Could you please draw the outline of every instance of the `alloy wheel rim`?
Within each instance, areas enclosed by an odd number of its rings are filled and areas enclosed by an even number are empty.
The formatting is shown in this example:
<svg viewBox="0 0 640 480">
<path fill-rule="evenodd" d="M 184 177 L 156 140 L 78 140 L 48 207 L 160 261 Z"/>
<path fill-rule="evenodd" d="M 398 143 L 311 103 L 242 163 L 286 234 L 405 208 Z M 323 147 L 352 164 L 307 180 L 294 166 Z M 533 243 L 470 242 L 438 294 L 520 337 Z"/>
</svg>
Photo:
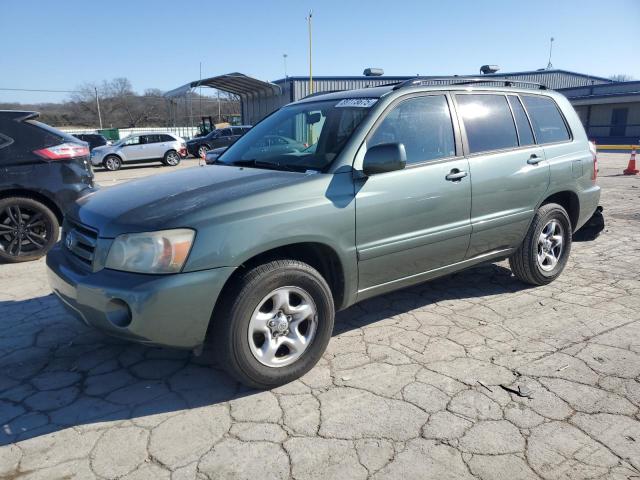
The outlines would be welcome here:
<svg viewBox="0 0 640 480">
<path fill-rule="evenodd" d="M 33 255 L 43 251 L 48 243 L 50 233 L 48 227 L 46 218 L 42 212 L 35 209 L 22 206 L 18 204 L 14 204 L 6 207 L 0 214 L 0 249 L 10 256 L 17 257 Z"/>
<path fill-rule="evenodd" d="M 276 368 L 290 365 L 300 358 L 308 349 L 316 335 L 318 322 L 316 305 L 309 293 L 298 287 L 289 286 L 276 289 L 264 297 L 253 312 L 248 329 L 248 342 L 253 356 L 263 365 Z"/>
<path fill-rule="evenodd" d="M 111 157 L 106 160 L 106 162 L 107 168 L 110 170 L 116 170 L 118 165 L 118 164 L 117 160 L 112 157 Z"/>
<path fill-rule="evenodd" d="M 539 236 L 537 248 L 537 261 L 540 268 L 544 271 L 548 272 L 553 270 L 557 265 L 562 255 L 564 248 L 564 232 L 562 227 L 556 219 L 552 219 L 546 224 L 542 230 Z"/>
<path fill-rule="evenodd" d="M 167 157 L 167 162 L 171 165 L 177 165 L 178 161 L 177 154 L 175 153 L 170 153 Z"/>
<path fill-rule="evenodd" d="M 198 152 L 198 156 L 202 158 L 205 156 L 207 151 L 206 147 L 200 147 Z"/>
</svg>

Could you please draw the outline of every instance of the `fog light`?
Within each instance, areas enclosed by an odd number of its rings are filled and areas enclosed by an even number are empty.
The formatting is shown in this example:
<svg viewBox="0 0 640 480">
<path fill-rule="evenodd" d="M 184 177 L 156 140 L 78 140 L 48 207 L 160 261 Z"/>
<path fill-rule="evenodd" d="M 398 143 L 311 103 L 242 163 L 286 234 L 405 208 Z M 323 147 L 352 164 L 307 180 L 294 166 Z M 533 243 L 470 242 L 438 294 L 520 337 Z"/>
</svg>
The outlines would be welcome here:
<svg viewBox="0 0 640 480">
<path fill-rule="evenodd" d="M 107 305 L 105 314 L 108 320 L 114 325 L 121 328 L 127 327 L 131 323 L 132 319 L 131 311 L 127 303 L 120 299 L 111 299 Z"/>
</svg>

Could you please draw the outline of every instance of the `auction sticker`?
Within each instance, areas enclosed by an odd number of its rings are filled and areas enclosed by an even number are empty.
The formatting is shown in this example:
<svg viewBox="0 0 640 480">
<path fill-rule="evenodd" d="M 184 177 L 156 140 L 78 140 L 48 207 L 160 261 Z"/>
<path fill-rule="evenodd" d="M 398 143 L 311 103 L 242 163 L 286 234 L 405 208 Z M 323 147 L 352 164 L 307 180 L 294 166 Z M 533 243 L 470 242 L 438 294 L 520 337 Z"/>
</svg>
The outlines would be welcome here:
<svg viewBox="0 0 640 480">
<path fill-rule="evenodd" d="M 344 99 L 337 103 L 335 107 L 340 108 L 348 108 L 346 107 L 355 108 L 368 108 L 372 106 L 377 102 L 378 98 L 350 98 Z"/>
</svg>

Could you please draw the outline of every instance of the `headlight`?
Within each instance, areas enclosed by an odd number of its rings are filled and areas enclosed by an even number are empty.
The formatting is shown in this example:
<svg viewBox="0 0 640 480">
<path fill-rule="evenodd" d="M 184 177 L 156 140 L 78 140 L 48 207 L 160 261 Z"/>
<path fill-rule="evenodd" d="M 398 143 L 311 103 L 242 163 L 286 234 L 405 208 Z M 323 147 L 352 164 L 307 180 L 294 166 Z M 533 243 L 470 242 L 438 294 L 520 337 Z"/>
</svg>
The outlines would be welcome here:
<svg viewBox="0 0 640 480">
<path fill-rule="evenodd" d="M 141 273 L 159 274 L 176 273 L 181 270 L 188 256 L 196 233 L 189 229 L 174 229 L 161 231 L 143 233 L 125 234 L 118 236 L 114 241 L 109 251 L 106 262 L 105 267 L 110 269 Z"/>
</svg>

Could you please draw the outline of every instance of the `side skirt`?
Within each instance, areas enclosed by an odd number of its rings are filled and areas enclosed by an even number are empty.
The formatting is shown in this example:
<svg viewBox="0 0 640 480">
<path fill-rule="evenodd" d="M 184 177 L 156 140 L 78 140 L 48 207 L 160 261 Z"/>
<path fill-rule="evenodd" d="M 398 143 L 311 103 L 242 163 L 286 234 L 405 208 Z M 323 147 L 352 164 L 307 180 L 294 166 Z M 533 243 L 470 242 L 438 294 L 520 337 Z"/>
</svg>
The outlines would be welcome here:
<svg viewBox="0 0 640 480">
<path fill-rule="evenodd" d="M 446 266 L 394 280 L 370 287 L 362 290 L 358 290 L 357 299 L 358 302 L 365 299 L 409 286 L 421 283 L 483 263 L 506 258 L 516 250 L 512 248 L 508 248 L 485 253 L 469 259 Z"/>
</svg>

